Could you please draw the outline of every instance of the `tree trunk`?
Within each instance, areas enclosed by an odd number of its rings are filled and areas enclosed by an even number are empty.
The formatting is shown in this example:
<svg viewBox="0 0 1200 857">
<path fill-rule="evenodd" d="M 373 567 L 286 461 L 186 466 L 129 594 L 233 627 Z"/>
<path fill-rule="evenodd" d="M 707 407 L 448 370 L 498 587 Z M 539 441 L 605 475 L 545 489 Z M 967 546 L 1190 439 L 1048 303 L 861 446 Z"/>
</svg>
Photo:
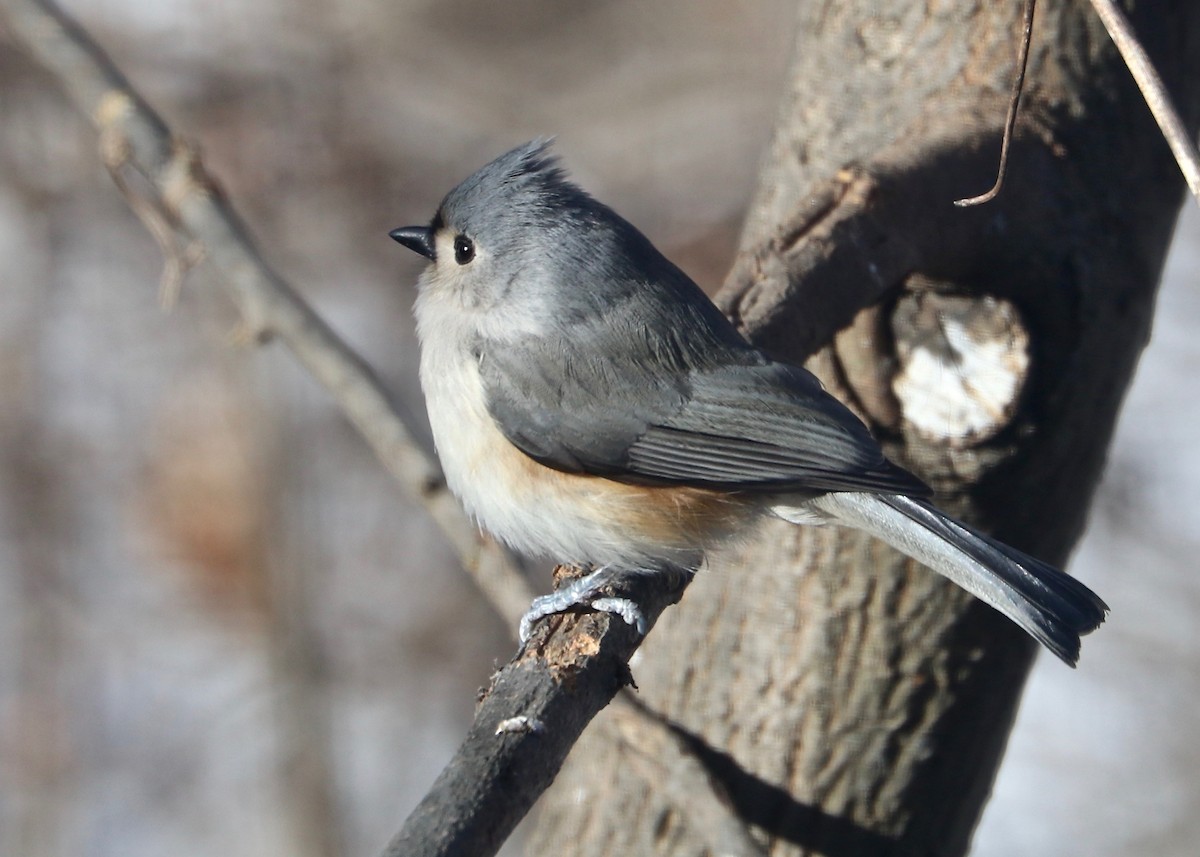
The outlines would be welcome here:
<svg viewBox="0 0 1200 857">
<path fill-rule="evenodd" d="M 1175 164 L 1107 35 L 1085 1 L 1039 3 L 1026 89 L 1006 183 L 996 202 L 965 210 L 950 203 L 986 189 L 994 176 L 1019 30 L 1020 4 L 836 1 L 802 5 L 792 79 L 737 260 L 719 301 L 755 341 L 784 358 L 804 360 L 874 428 L 892 456 L 935 486 L 939 504 L 1032 554 L 1061 563 L 1081 531 L 1122 397 L 1149 332 L 1156 286 L 1183 189 Z M 678 730 L 769 854 L 960 854 L 965 851 L 996 772 L 1035 646 L 1020 631 L 963 592 L 869 538 L 845 530 L 771 524 L 711 563 L 677 608 L 666 612 L 633 666 L 641 704 Z M 658 788 L 671 775 L 603 714 L 577 747 L 544 804 L 529 853 L 702 855 L 719 850 L 700 833 L 685 791 Z M 1132 21 L 1194 135 L 1200 106 L 1200 7 L 1176 0 L 1138 6 Z"/>
</svg>

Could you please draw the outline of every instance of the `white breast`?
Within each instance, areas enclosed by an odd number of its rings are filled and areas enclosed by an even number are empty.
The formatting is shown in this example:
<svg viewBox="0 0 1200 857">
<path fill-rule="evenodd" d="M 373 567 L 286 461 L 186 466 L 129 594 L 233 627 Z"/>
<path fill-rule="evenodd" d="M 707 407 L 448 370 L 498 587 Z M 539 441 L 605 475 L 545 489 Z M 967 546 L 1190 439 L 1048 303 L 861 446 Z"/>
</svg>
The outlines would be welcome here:
<svg viewBox="0 0 1200 857">
<path fill-rule="evenodd" d="M 565 474 L 536 463 L 505 439 L 488 412 L 478 361 L 469 348 L 474 339 L 470 311 L 441 295 L 421 293 L 416 308 L 421 349 L 420 376 L 436 448 L 450 489 L 484 528 L 520 552 L 580 564 L 614 563 L 630 567 L 645 566 L 664 560 L 692 566 L 700 562 L 706 545 L 741 523 L 742 515 L 721 496 L 693 489 L 648 488 L 621 484 L 602 478 Z"/>
</svg>

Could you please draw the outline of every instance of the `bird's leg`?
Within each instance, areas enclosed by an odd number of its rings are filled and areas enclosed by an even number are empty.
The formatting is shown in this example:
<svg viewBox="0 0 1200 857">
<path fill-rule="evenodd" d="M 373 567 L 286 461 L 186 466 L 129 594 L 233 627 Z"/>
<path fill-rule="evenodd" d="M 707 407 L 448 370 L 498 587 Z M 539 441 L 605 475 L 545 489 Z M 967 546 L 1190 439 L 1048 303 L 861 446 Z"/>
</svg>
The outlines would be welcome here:
<svg viewBox="0 0 1200 857">
<path fill-rule="evenodd" d="M 614 595 L 612 591 L 624 578 L 648 574 L 658 574 L 667 571 L 686 574 L 690 576 L 691 572 L 675 567 L 669 569 L 653 568 L 623 568 L 611 565 L 604 565 L 581 578 L 574 580 L 551 593 L 534 599 L 529 609 L 522 618 L 519 631 L 521 641 L 526 642 L 532 633 L 534 623 L 547 616 L 581 608 L 617 615 L 643 635 L 648 632 L 648 623 L 639 605 L 630 598 Z"/>
</svg>

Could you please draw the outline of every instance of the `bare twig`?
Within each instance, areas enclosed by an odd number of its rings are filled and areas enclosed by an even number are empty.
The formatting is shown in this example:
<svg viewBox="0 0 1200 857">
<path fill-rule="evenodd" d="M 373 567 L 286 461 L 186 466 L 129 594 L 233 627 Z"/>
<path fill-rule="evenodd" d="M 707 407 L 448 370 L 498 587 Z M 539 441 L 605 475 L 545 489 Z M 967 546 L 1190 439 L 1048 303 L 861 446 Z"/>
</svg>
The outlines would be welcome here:
<svg viewBox="0 0 1200 857">
<path fill-rule="evenodd" d="M 156 198 L 139 200 L 135 209 L 157 225 L 152 230 L 162 246 L 172 246 L 165 236 L 166 225 L 183 233 L 183 247 L 202 247 L 207 259 L 221 271 L 254 339 L 276 337 L 291 349 L 302 364 L 326 387 L 393 475 L 425 505 L 469 571 L 487 567 L 489 588 L 511 616 L 513 603 L 527 604 L 531 593 L 517 569 L 481 538 L 446 489 L 437 462 L 418 445 L 369 366 L 345 344 L 264 259 L 215 181 L 206 173 L 194 147 L 176 136 L 130 85 L 118 69 L 74 22 L 47 0 L 7 0 L 1 5 L 10 31 L 22 41 L 29 53 L 55 76 L 79 109 L 91 118 L 101 136 L 101 157 L 116 177 L 132 171 L 141 175 Z M 127 181 L 118 184 L 129 195 Z"/>
<path fill-rule="evenodd" d="M 997 176 L 993 187 L 985 193 L 973 197 L 955 200 L 954 205 L 960 207 L 969 207 L 989 202 L 997 196 L 1002 186 L 1006 171 L 1009 152 L 1022 93 L 1032 35 L 1032 30 L 1036 0 L 1025 0 L 1022 12 L 1022 33 L 1017 62 L 1017 73 L 1012 86 L 1008 111 L 1004 126 L 1001 151 Z"/>
<path fill-rule="evenodd" d="M 1182 120 L 1172 104 L 1161 79 L 1126 19 L 1114 0 L 1091 0 L 1091 5 L 1103 23 L 1125 61 L 1175 158 L 1193 196 L 1200 202 L 1200 155 Z"/>
</svg>

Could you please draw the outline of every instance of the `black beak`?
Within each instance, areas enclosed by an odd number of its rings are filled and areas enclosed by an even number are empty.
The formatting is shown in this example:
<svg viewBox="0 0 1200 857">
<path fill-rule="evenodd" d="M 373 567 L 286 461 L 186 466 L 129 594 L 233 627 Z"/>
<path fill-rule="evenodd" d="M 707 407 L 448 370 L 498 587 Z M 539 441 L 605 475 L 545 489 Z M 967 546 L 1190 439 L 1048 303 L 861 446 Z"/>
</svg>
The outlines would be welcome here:
<svg viewBox="0 0 1200 857">
<path fill-rule="evenodd" d="M 417 253 L 433 261 L 436 255 L 433 230 L 427 227 L 410 226 L 395 229 L 388 233 L 391 238 Z"/>
</svg>

